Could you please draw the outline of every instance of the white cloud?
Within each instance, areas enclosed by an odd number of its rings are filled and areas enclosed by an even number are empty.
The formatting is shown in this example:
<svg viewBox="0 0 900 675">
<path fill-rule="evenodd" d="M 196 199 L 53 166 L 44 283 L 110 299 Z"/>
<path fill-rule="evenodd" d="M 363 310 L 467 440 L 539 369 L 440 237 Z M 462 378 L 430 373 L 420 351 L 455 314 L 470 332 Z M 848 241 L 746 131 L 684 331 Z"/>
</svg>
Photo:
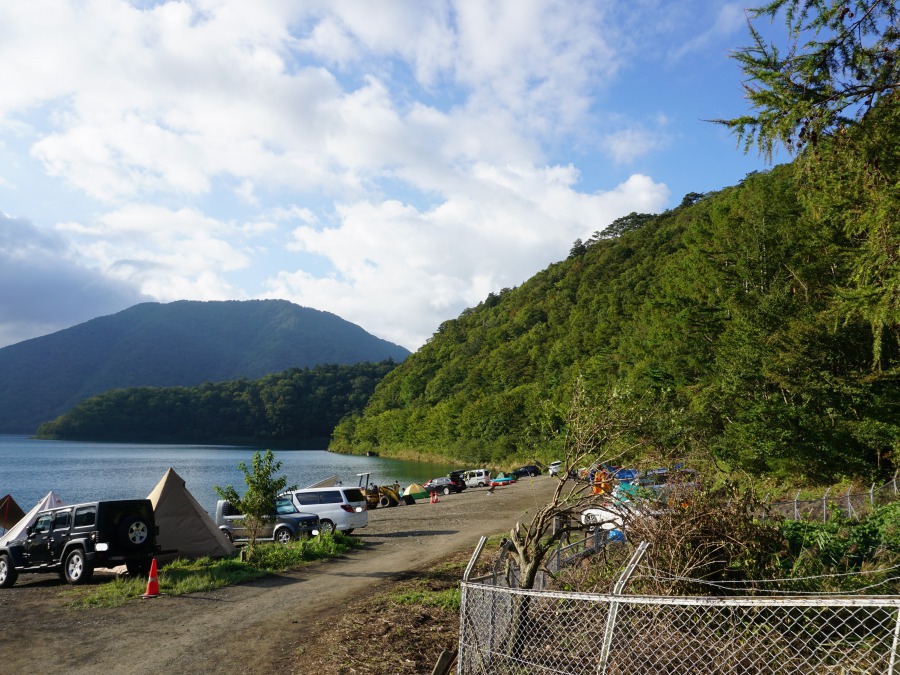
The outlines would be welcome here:
<svg viewBox="0 0 900 675">
<path fill-rule="evenodd" d="M 269 279 L 270 297 L 285 297 L 303 305 L 330 309 L 392 341 L 414 348 L 430 336 L 440 322 L 481 301 L 489 291 L 521 284 L 536 271 L 565 256 L 575 238 L 584 238 L 629 211 L 659 211 L 669 195 L 665 187 L 637 174 L 609 192 L 587 195 L 571 189 L 579 177 L 573 168 L 479 167 L 469 190 L 455 194 L 432 210 L 422 211 L 393 200 L 347 204 L 339 207 L 340 226 L 325 229 L 303 225 L 294 230 L 291 248 L 328 258 L 336 272 L 327 278 L 315 278 L 302 271 L 284 271 Z"/>
<path fill-rule="evenodd" d="M 72 214 L 49 222 L 68 253 L 107 278 L 160 300 L 284 297 L 337 314 L 414 349 L 445 320 L 502 287 L 516 285 L 567 253 L 572 243 L 630 211 L 653 211 L 665 207 L 667 187 L 647 176 L 615 174 L 598 193 L 581 185 L 582 173 L 568 151 L 595 138 L 605 156 L 624 166 L 667 145 L 666 123 L 612 112 L 605 94 L 639 43 L 618 5 L 563 0 L 309 1 L 169 0 L 143 9 L 123 0 L 32 0 L 0 4 L 0 69 L 0 136 L 5 156 L 23 144 L 56 190 L 52 199 L 78 198 Z M 0 182 L 27 191 L 19 174 L 7 173 Z M 672 15 L 647 13 L 661 23 L 652 30 L 661 35 Z M 711 31 L 727 31 L 730 16 L 723 10 Z M 614 120 L 605 133 L 593 129 L 596 119 Z M 35 209 L 51 198 L 35 193 Z"/>
</svg>

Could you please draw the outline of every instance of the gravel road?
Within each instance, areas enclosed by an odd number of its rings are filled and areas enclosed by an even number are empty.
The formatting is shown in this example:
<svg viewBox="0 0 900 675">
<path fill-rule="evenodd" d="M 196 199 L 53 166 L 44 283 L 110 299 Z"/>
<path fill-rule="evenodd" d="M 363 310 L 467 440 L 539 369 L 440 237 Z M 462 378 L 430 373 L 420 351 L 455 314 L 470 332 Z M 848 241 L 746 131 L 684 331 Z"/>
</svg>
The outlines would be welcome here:
<svg viewBox="0 0 900 675">
<path fill-rule="evenodd" d="M 66 587 L 56 575 L 21 575 L 14 588 L 0 590 L 0 672 L 8 675 L 58 672 L 73 673 L 283 673 L 296 667 L 296 649 L 314 641 L 329 617 L 338 615 L 346 601 L 360 599 L 379 590 L 386 582 L 403 578 L 459 550 L 473 550 L 480 536 L 505 532 L 517 521 L 529 522 L 531 515 L 550 498 L 557 481 L 543 475 L 489 492 L 481 488 L 443 497 L 437 505 L 424 500 L 414 505 L 371 511 L 369 526 L 357 532 L 365 546 L 344 557 L 312 564 L 297 571 L 207 593 L 133 601 L 120 608 L 80 610 L 67 609 Z M 105 583 L 99 570 L 91 584 Z"/>
</svg>

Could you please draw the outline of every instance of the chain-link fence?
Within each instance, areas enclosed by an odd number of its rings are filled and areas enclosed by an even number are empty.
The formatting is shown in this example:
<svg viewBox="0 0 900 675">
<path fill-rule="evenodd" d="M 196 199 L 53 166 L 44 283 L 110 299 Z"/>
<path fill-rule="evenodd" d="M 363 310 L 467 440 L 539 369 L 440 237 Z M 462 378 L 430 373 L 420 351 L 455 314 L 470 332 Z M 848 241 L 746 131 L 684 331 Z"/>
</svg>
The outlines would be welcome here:
<svg viewBox="0 0 900 675">
<path fill-rule="evenodd" d="M 880 486 L 873 484 L 867 489 L 850 487 L 846 493 L 839 494 L 828 488 L 820 499 L 799 500 L 799 492 L 793 500 L 776 500 L 767 504 L 771 513 L 790 519 L 799 520 L 815 520 L 826 521 L 834 510 L 840 512 L 850 518 L 857 518 L 879 506 L 899 499 L 897 473 L 892 480 Z"/>
<path fill-rule="evenodd" d="M 547 673 L 629 675 L 673 673 L 742 675 L 816 673 L 828 674 L 899 673 L 900 598 L 832 598 L 657 597 L 587 594 L 522 590 L 465 581 L 462 585 L 461 625 L 458 674 Z"/>
</svg>

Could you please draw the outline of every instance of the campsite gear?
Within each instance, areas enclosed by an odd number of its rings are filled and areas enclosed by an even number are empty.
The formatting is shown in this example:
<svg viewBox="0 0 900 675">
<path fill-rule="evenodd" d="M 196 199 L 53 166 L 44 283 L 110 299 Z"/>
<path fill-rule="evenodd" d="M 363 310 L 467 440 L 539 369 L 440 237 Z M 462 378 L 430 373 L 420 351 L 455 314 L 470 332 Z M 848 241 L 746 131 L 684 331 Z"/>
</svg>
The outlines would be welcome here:
<svg viewBox="0 0 900 675">
<path fill-rule="evenodd" d="M 160 595 L 159 590 L 158 582 L 157 563 L 155 558 L 152 560 L 146 592 L 140 597 L 143 599 L 158 597 Z"/>
<path fill-rule="evenodd" d="M 220 530 L 212 519 L 185 487 L 185 481 L 170 467 L 148 497 L 153 505 L 155 520 L 159 530 L 157 541 L 163 561 L 177 557 L 225 557 L 235 554 L 236 548 Z"/>
<path fill-rule="evenodd" d="M 417 499 L 423 499 L 429 496 L 429 492 L 421 485 L 416 483 L 411 483 L 403 492 L 403 496 L 405 499 L 409 498 L 414 500 Z"/>
</svg>

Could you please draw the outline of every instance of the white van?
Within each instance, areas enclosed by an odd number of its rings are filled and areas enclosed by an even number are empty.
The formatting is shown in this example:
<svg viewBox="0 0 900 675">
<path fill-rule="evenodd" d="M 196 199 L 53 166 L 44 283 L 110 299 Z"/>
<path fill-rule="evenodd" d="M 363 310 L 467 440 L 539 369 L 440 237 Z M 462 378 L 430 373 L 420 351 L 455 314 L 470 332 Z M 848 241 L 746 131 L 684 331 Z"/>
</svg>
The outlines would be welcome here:
<svg viewBox="0 0 900 675">
<path fill-rule="evenodd" d="M 299 511 L 318 515 L 320 519 L 319 529 L 323 532 L 339 530 L 349 534 L 356 529 L 366 527 L 368 523 L 367 505 L 365 495 L 359 487 L 346 487 L 336 486 L 299 489 L 288 493 Z"/>
<path fill-rule="evenodd" d="M 463 479 L 467 487 L 484 487 L 489 485 L 491 477 L 490 471 L 486 469 L 477 469 L 464 472 Z"/>
</svg>

